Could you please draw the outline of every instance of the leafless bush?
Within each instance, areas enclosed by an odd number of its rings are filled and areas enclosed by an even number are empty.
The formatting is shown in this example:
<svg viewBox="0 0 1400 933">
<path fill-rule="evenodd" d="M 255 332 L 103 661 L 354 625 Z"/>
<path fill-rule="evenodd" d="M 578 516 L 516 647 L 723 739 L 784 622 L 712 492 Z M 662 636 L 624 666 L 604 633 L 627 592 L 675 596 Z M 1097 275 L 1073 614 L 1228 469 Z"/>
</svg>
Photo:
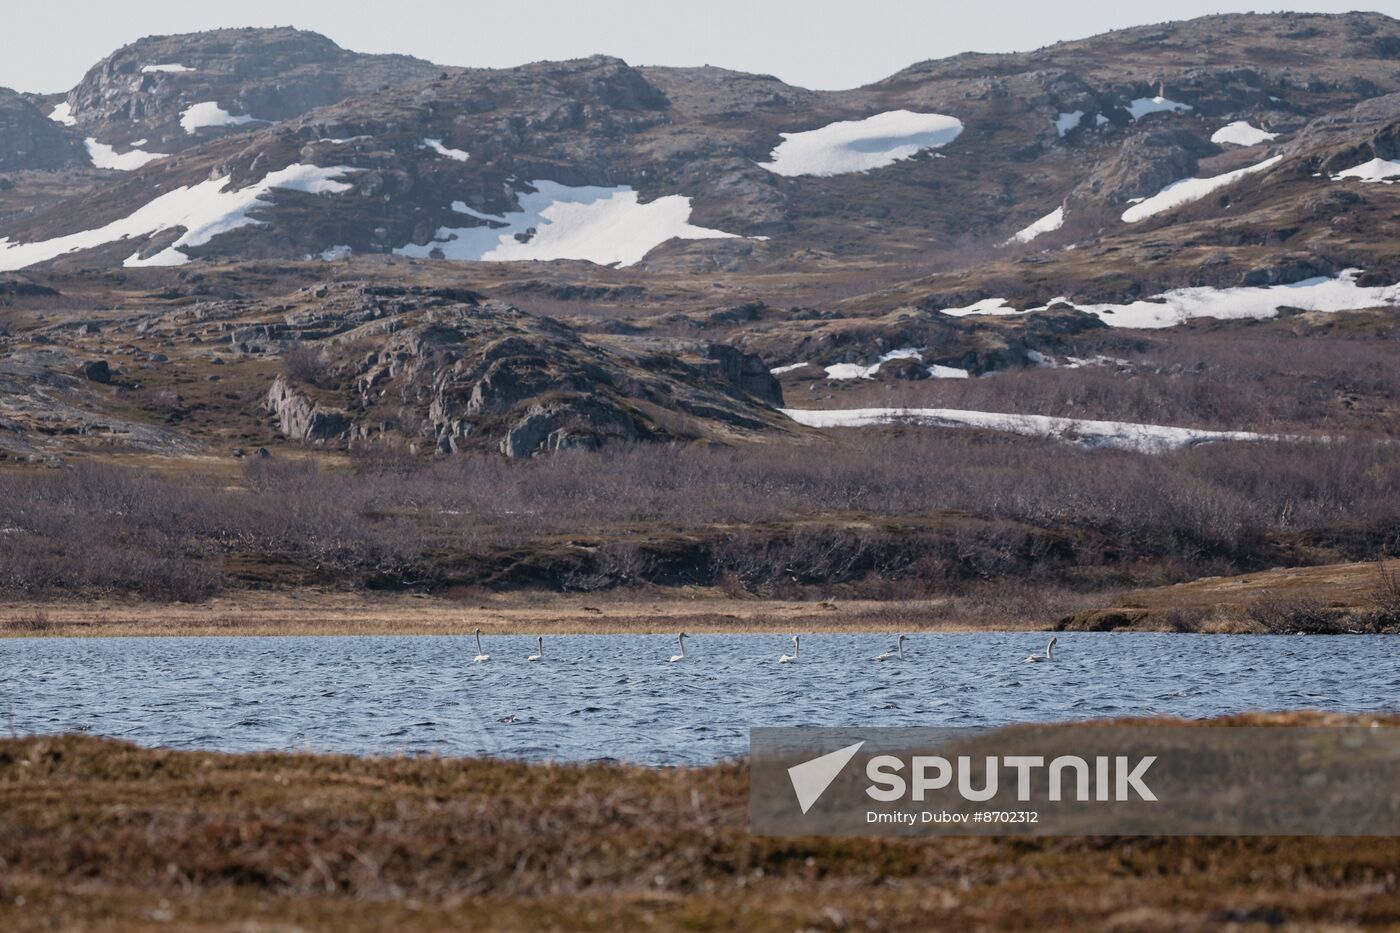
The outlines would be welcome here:
<svg viewBox="0 0 1400 933">
<path fill-rule="evenodd" d="M 291 381 L 298 384 L 322 387 L 330 383 L 330 371 L 326 360 L 318 348 L 302 344 L 287 351 L 281 358 L 282 371 Z"/>
<path fill-rule="evenodd" d="M 1394 366 L 1394 342 L 1323 335 L 1309 335 L 1307 352 L 1300 352 L 1300 340 L 1286 333 L 1174 333 L 1169 337 L 1112 331 L 1088 331 L 1042 348 L 1062 365 L 1051 368 L 1011 368 L 988 378 L 913 382 L 877 380 L 842 387 L 843 406 L 938 407 L 1167 424 L 1204 428 L 1312 432 L 1325 425 L 1330 433 L 1400 435 L 1400 421 L 1386 401 L 1400 395 L 1400 367 Z M 1069 358 L 1099 362 L 1066 368 Z"/>
<path fill-rule="evenodd" d="M 1307 595 L 1267 597 L 1249 605 L 1246 610 L 1248 618 L 1261 626 L 1270 634 L 1340 634 L 1346 631 L 1342 614 L 1330 609 L 1314 598 Z"/>
<path fill-rule="evenodd" d="M 1384 561 L 1377 561 L 1377 584 L 1371 599 L 1372 606 L 1381 624 L 1394 625 L 1400 624 L 1400 570 L 1393 569 Z"/>
<path fill-rule="evenodd" d="M 263 584 L 320 582 L 365 587 L 532 586 L 585 589 L 650 583 L 724 585 L 738 592 L 775 594 L 841 586 L 894 598 L 915 598 L 993 580 L 1103 588 L 1265 568 L 1296 560 L 1308 549 L 1358 560 L 1400 554 L 1400 451 L 1390 445 L 1357 443 L 1216 445 L 1154 456 L 947 430 L 852 432 L 820 448 L 772 443 L 730 450 L 641 444 L 512 463 L 498 457 L 466 455 L 427 461 L 378 455 L 357 458 L 354 470 L 322 470 L 304 461 L 257 460 L 248 464 L 240 489 L 204 480 L 91 464 L 54 471 L 11 474 L 0 490 L 0 593 L 125 593 L 193 601 L 239 579 Z M 578 535 L 597 543 L 571 563 L 552 558 L 560 542 Z"/>
<path fill-rule="evenodd" d="M 30 634 L 38 634 L 47 633 L 55 627 L 46 611 L 39 610 L 32 613 L 14 618 L 9 622 L 7 627 L 12 631 Z"/>
</svg>

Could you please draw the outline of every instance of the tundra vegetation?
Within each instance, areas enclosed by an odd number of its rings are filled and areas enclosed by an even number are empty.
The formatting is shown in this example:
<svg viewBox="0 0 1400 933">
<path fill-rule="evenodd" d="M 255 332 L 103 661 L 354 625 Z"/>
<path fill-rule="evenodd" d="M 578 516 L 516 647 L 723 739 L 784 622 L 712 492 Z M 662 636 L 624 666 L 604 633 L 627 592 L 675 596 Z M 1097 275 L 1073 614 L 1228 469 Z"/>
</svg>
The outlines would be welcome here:
<svg viewBox="0 0 1400 933">
<path fill-rule="evenodd" d="M 886 839 L 764 838 L 747 832 L 747 770 L 737 761 L 698 769 L 651 769 L 612 764 L 552 765 L 437 758 L 356 758 L 302 754 L 225 755 L 198 751 L 150 750 L 92 737 L 0 739 L 0 925 L 11 930 L 49 929 L 56 916 L 69 928 L 246 928 L 275 925 L 346 930 L 419 929 L 883 929 L 1350 929 L 1400 924 L 1394 872 L 1400 841 L 1392 838 L 1108 837 Z M 1308 714 L 1255 714 L 1213 724 L 1400 724 L 1400 719 Z"/>
</svg>

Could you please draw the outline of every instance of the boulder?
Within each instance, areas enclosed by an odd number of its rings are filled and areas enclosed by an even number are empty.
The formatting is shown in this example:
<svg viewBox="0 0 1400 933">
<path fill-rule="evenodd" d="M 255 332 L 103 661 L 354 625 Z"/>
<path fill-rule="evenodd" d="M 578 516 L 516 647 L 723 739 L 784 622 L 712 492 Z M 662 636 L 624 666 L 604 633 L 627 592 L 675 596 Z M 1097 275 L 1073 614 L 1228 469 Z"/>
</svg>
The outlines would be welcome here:
<svg viewBox="0 0 1400 933">
<path fill-rule="evenodd" d="M 290 438 L 306 443 L 321 444 L 326 442 L 346 438 L 353 424 L 345 412 L 337 409 L 322 407 L 297 390 L 285 376 L 279 376 L 269 389 L 265 407 L 277 417 L 280 431 Z"/>
<path fill-rule="evenodd" d="M 81 373 L 83 377 L 91 381 L 106 384 L 111 382 L 111 373 L 109 365 L 106 360 L 99 359 L 84 362 L 81 367 Z"/>
</svg>

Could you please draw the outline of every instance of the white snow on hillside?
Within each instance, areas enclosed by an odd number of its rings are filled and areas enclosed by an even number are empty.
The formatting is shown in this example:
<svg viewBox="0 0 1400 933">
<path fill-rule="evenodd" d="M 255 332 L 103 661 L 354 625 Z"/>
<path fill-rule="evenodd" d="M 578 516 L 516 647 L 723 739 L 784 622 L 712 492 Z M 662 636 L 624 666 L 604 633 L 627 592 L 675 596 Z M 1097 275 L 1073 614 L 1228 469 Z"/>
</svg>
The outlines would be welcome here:
<svg viewBox="0 0 1400 933">
<path fill-rule="evenodd" d="M 154 64 L 144 65 L 141 70 L 142 73 L 181 73 L 192 72 L 196 69 L 181 64 L 173 63 L 166 63 L 162 64 Z"/>
<path fill-rule="evenodd" d="M 194 104 L 181 113 L 180 124 L 187 134 L 195 134 L 200 128 L 243 125 L 254 122 L 262 122 L 251 116 L 243 115 L 235 116 L 224 110 L 214 100 Z"/>
<path fill-rule="evenodd" d="M 868 366 L 848 363 L 837 364 L 824 367 L 829 379 L 838 380 L 858 379 L 862 378 L 866 379 L 873 378 L 879 370 L 883 363 L 897 359 L 918 359 L 923 353 L 923 348 L 902 348 L 889 351 L 878 358 L 876 362 Z"/>
<path fill-rule="evenodd" d="M 1011 315 L 1039 312 L 1059 303 L 1068 304 L 1082 312 L 1095 315 L 1110 326 L 1137 329 L 1157 329 L 1175 326 L 1195 318 L 1236 319 L 1266 319 L 1276 317 L 1280 307 L 1332 313 L 1400 304 L 1400 284 L 1388 286 L 1360 286 L 1356 280 L 1360 270 L 1348 269 L 1335 278 L 1316 277 L 1285 285 L 1222 288 L 1194 287 L 1171 290 L 1152 297 L 1125 304 L 1075 304 L 1064 298 L 1057 298 L 1043 306 L 1018 310 L 1002 299 L 988 299 L 966 308 L 943 309 L 942 313 L 960 317 L 972 314 Z"/>
<path fill-rule="evenodd" d="M 962 368 L 952 367 L 936 364 L 931 364 L 928 370 L 931 377 L 941 379 L 967 379 L 971 377 L 971 373 L 967 370 Z"/>
<path fill-rule="evenodd" d="M 1259 163 L 1230 172 L 1206 178 L 1192 178 L 1179 180 L 1168 185 L 1155 195 L 1133 205 L 1123 212 L 1121 218 L 1124 222 L 1133 223 L 1204 198 L 1212 192 L 1229 185 L 1249 175 L 1264 171 L 1281 161 L 1282 156 L 1274 156 Z"/>
<path fill-rule="evenodd" d="M 776 367 L 770 369 L 770 374 L 777 376 L 800 369 L 807 367 L 810 363 L 802 362 Z"/>
<path fill-rule="evenodd" d="M 1058 113 L 1055 123 L 1058 136 L 1063 137 L 1070 131 L 1078 128 L 1084 115 L 1084 111 L 1078 110 L 1070 112 L 1064 112 Z"/>
<path fill-rule="evenodd" d="M 1061 206 L 1022 229 L 1018 231 L 1001 245 L 1005 246 L 1014 243 L 1026 243 L 1045 233 L 1052 232 L 1061 228 L 1064 222 L 1065 214 L 1063 206 Z"/>
<path fill-rule="evenodd" d="M 272 203 L 263 198 L 275 189 L 330 195 L 349 189 L 350 185 L 337 179 L 361 170 L 344 166 L 328 167 L 294 164 L 266 176 L 259 182 L 243 189 L 228 190 L 228 178 L 211 179 L 188 187 L 177 188 L 153 199 L 131 215 L 98 228 L 33 243 L 11 243 L 8 238 L 0 238 L 0 271 L 13 271 L 70 253 L 183 227 L 184 233 L 163 251 L 143 259 L 136 252 L 124 262 L 127 267 L 181 265 L 190 259 L 179 247 L 204 245 L 221 233 L 261 222 L 249 214 Z"/>
<path fill-rule="evenodd" d="M 454 202 L 454 210 L 490 222 L 485 226 L 438 229 L 434 241 L 424 245 L 410 244 L 395 250 L 397 254 L 423 258 L 440 249 L 446 259 L 472 261 L 497 261 L 573 259 L 626 266 L 640 262 L 650 250 L 670 239 L 734 238 L 738 235 L 689 224 L 690 198 L 679 195 L 664 196 L 642 204 L 636 191 L 629 187 L 569 186 L 546 180 L 529 182 L 536 191 L 518 195 L 520 209 L 497 217 L 472 210 L 462 202 Z"/>
<path fill-rule="evenodd" d="M 169 154 L 147 152 L 135 147 L 125 153 L 117 153 L 112 146 L 101 143 L 91 136 L 84 140 L 87 152 L 95 167 L 120 171 L 129 171 L 137 169 L 150 162 L 165 158 Z"/>
<path fill-rule="evenodd" d="M 77 120 L 72 114 L 72 110 L 71 105 L 65 101 L 55 105 L 49 114 L 49 119 L 67 126 L 72 126 L 76 124 Z"/>
<path fill-rule="evenodd" d="M 1353 178 L 1363 183 L 1372 183 L 1383 182 L 1400 177 L 1400 160 L 1384 160 L 1377 157 L 1367 162 L 1341 172 L 1333 176 L 1333 180 L 1339 180 Z"/>
<path fill-rule="evenodd" d="M 781 134 L 784 140 L 770 154 L 770 162 L 757 164 L 769 171 L 782 176 L 829 176 L 872 170 L 909 158 L 924 150 L 942 147 L 956 139 L 963 129 L 962 121 L 947 115 L 899 110 L 878 114 L 861 120 L 836 122 L 815 130 Z"/>
<path fill-rule="evenodd" d="M 1007 316 L 1025 313 L 1009 305 L 1006 299 L 999 298 L 983 299 L 968 306 L 942 309 L 941 313 L 949 316 L 960 317 L 975 315 L 994 316 Z"/>
<path fill-rule="evenodd" d="M 447 147 L 440 138 L 424 138 L 422 147 L 430 149 L 445 157 L 461 162 L 466 162 L 469 158 L 468 152 L 458 149 Z"/>
<path fill-rule="evenodd" d="M 1189 111 L 1193 109 L 1190 105 L 1172 101 L 1162 96 L 1135 99 L 1128 104 L 1126 108 L 1133 120 L 1137 120 L 1148 115 L 1161 112 L 1180 112 Z"/>
<path fill-rule="evenodd" d="M 1156 453 L 1212 441 L 1257 441 L 1277 438 L 1250 432 L 1216 431 L 1147 424 L 948 409 L 867 408 L 842 410 L 816 410 L 782 409 L 783 413 L 799 424 L 815 428 L 858 427 L 900 424 L 977 428 L 1067 441 L 1091 448 L 1110 448 Z"/>
<path fill-rule="evenodd" d="M 1274 140 L 1278 135 L 1253 126 L 1246 120 L 1231 122 L 1211 135 L 1211 141 L 1219 145 L 1233 145 L 1247 147 Z"/>
</svg>

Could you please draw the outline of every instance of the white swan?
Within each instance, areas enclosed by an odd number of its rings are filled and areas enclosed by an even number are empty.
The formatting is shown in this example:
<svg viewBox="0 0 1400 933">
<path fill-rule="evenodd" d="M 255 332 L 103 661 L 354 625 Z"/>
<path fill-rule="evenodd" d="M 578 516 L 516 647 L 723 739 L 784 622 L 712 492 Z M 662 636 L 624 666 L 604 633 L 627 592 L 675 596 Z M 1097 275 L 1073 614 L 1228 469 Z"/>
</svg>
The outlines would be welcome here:
<svg viewBox="0 0 1400 933">
<path fill-rule="evenodd" d="M 481 629 L 475 629 L 476 642 L 478 650 L 477 654 L 473 660 L 478 663 L 485 662 L 490 660 L 490 656 L 482 651 L 481 640 Z"/>
<path fill-rule="evenodd" d="M 542 636 L 539 636 L 537 640 L 537 653 L 529 656 L 525 659 L 530 662 L 538 662 L 543 660 L 543 641 Z"/>
<path fill-rule="evenodd" d="M 886 651 L 874 657 L 873 660 L 878 661 L 885 661 L 897 658 L 902 661 L 905 660 L 903 652 L 903 644 L 908 636 L 900 634 L 897 639 L 897 647 L 895 652 Z"/>
<path fill-rule="evenodd" d="M 1052 636 L 1049 641 L 1045 650 L 1044 654 L 1037 654 L 1033 652 L 1025 659 L 1026 663 L 1046 661 L 1053 661 L 1053 649 L 1057 641 L 1057 637 Z"/>
<path fill-rule="evenodd" d="M 680 648 L 680 653 L 670 657 L 669 662 L 674 663 L 686 660 L 685 649 L 685 641 L 686 635 L 683 631 L 678 637 Z"/>
<path fill-rule="evenodd" d="M 800 652 L 799 636 L 795 635 L 791 639 L 793 647 L 793 651 L 792 655 L 784 654 L 779 658 L 779 663 L 792 663 L 798 660 Z"/>
</svg>

